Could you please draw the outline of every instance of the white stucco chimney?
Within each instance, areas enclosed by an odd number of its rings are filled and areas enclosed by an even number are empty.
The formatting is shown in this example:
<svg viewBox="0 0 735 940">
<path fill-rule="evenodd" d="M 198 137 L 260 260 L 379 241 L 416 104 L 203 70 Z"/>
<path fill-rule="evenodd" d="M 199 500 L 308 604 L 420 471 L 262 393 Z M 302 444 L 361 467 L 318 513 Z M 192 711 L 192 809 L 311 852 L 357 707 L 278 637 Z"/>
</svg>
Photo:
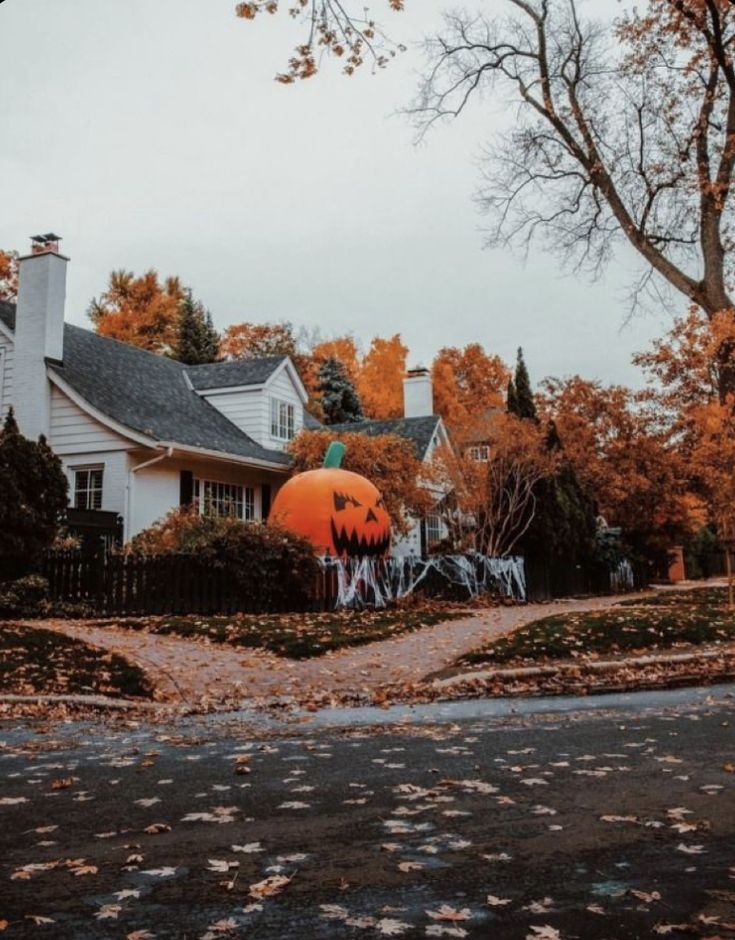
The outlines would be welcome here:
<svg viewBox="0 0 735 940">
<path fill-rule="evenodd" d="M 59 237 L 51 233 L 32 238 L 31 253 L 20 259 L 18 300 L 16 309 L 13 404 L 20 431 L 33 440 L 40 434 L 48 435 L 50 420 L 50 389 L 46 371 L 46 361 L 62 362 L 63 356 L 64 307 L 65 303 L 67 258 L 59 253 Z"/>
<path fill-rule="evenodd" d="M 428 368 L 418 367 L 408 371 L 404 381 L 404 416 L 408 418 L 430 416 L 434 413 L 433 402 L 433 388 L 431 376 Z"/>
</svg>

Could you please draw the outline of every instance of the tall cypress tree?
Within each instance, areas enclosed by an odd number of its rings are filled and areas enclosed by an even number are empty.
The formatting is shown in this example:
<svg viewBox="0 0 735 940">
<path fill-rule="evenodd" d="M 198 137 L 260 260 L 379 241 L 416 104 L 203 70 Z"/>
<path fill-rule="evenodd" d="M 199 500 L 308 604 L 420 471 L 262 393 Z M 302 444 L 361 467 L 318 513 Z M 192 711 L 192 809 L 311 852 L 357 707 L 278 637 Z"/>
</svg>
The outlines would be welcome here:
<svg viewBox="0 0 735 940">
<path fill-rule="evenodd" d="M 523 351 L 521 347 L 518 348 L 514 385 L 515 387 L 516 407 L 517 409 L 515 413 L 522 418 L 537 421 L 537 412 L 529 375 L 523 356 Z"/>
<path fill-rule="evenodd" d="M 34 569 L 55 537 L 62 514 L 67 505 L 68 484 L 60 460 L 51 450 L 42 436 L 37 444 L 25 438 L 20 431 L 10 408 L 0 435 L 0 560 L 0 582 L 19 577 Z"/>
<path fill-rule="evenodd" d="M 508 413 L 512 414 L 519 415 L 518 400 L 514 381 L 512 377 L 508 381 L 506 397 L 506 406 Z"/>
<path fill-rule="evenodd" d="M 534 492 L 536 499 L 536 509 L 532 523 L 523 540 L 525 551 L 534 556 L 560 559 L 571 565 L 590 561 L 593 553 L 596 528 L 596 506 L 584 491 L 569 460 L 563 456 L 563 445 L 554 421 L 548 423 L 546 438 L 546 448 L 551 453 L 559 453 L 561 458 L 558 471 L 551 477 L 540 481 Z"/>
<path fill-rule="evenodd" d="M 174 353 L 174 358 L 188 365 L 194 365 L 214 362 L 218 360 L 219 346 L 219 336 L 213 325 L 211 315 L 200 302 L 194 300 L 191 290 L 187 290 L 180 306 L 180 316 L 177 343 Z"/>
<path fill-rule="evenodd" d="M 331 356 L 323 362 L 319 369 L 317 390 L 325 419 L 326 425 L 348 422 L 355 422 L 365 419 L 359 396 L 342 362 Z"/>
</svg>

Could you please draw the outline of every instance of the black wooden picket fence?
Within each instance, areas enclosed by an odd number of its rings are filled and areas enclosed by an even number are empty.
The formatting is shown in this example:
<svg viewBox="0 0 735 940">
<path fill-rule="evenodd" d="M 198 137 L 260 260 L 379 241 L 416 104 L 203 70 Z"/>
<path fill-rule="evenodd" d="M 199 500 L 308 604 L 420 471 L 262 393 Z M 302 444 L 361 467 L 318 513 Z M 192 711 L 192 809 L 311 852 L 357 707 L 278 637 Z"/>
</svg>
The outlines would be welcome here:
<svg viewBox="0 0 735 940">
<path fill-rule="evenodd" d="M 101 552 L 93 554 L 71 551 L 49 553 L 44 560 L 43 573 L 49 583 L 49 593 L 53 601 L 87 607 L 92 613 L 106 615 L 209 614 L 257 613 L 331 610 L 335 607 L 338 591 L 336 570 L 326 570 L 318 573 L 311 598 L 305 601 L 299 585 L 292 590 L 286 585 L 276 599 L 253 593 L 247 594 L 226 569 L 189 555 L 138 556 Z"/>
<path fill-rule="evenodd" d="M 57 551 L 46 555 L 42 572 L 48 581 L 50 598 L 57 603 L 82 607 L 91 614 L 130 616 L 140 615 L 266 613 L 333 611 L 337 604 L 339 589 L 337 568 L 328 566 L 320 569 L 309 597 L 305 597 L 301 585 L 285 585 L 272 597 L 262 591 L 246 591 L 226 568 L 191 555 L 175 554 L 152 556 L 117 554 L 107 552 Z M 610 572 L 605 569 L 586 569 L 538 559 L 526 559 L 527 600 L 540 601 L 562 597 L 611 593 Z M 441 578 L 428 577 L 422 583 L 420 592 L 433 596 L 461 599 L 466 595 Z M 647 573 L 642 566 L 636 566 L 630 589 L 639 590 L 647 585 Z M 384 562 L 374 561 L 377 576 L 385 577 Z"/>
</svg>

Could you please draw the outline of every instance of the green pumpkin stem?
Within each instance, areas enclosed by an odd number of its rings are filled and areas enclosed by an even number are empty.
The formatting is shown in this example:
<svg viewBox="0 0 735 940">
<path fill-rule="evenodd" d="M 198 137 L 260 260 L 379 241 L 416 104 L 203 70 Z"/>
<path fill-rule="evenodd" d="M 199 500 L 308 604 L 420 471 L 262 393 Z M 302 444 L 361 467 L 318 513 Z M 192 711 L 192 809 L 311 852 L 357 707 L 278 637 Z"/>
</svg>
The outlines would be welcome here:
<svg viewBox="0 0 735 940">
<path fill-rule="evenodd" d="M 323 468 L 338 469 L 341 467 L 344 456 L 346 452 L 346 448 L 344 444 L 338 441 L 332 441 L 326 452 L 323 463 Z"/>
</svg>

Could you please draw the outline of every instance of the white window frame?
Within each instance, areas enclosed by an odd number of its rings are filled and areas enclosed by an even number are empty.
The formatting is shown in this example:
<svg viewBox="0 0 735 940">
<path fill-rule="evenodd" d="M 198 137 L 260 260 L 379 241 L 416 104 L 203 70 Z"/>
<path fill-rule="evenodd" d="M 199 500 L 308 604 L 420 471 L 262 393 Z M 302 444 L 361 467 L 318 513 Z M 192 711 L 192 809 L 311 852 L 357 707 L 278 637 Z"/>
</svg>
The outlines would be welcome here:
<svg viewBox="0 0 735 940">
<path fill-rule="evenodd" d="M 477 445 L 473 445 L 469 447 L 468 451 L 470 458 L 476 462 L 488 462 L 490 458 L 490 447 L 486 444 L 481 444 Z"/>
<path fill-rule="evenodd" d="M 275 397 L 270 397 L 270 425 L 271 437 L 281 441 L 291 441 L 295 435 L 295 405 L 291 402 Z"/>
<path fill-rule="evenodd" d="M 73 478 L 73 494 L 72 498 L 73 508 L 83 511 L 97 511 L 102 510 L 104 494 L 104 464 L 90 464 L 92 465 L 76 466 L 72 468 Z M 86 486 L 79 488 L 80 474 L 88 474 Z M 91 477 L 93 473 L 99 473 L 99 485 L 93 485 Z M 79 497 L 81 493 L 85 495 L 85 505 L 79 505 Z"/>
<path fill-rule="evenodd" d="M 200 515 L 212 515 L 218 517 L 233 516 L 243 521 L 254 521 L 256 517 L 256 490 L 254 486 L 215 480 L 194 478 L 194 501 Z M 223 511 L 227 505 L 229 500 L 235 511 L 231 512 Z"/>
<path fill-rule="evenodd" d="M 427 549 L 441 542 L 444 536 L 441 514 L 437 513 L 428 513 L 425 518 L 425 526 Z M 432 529 L 435 536 L 432 539 Z"/>
</svg>

